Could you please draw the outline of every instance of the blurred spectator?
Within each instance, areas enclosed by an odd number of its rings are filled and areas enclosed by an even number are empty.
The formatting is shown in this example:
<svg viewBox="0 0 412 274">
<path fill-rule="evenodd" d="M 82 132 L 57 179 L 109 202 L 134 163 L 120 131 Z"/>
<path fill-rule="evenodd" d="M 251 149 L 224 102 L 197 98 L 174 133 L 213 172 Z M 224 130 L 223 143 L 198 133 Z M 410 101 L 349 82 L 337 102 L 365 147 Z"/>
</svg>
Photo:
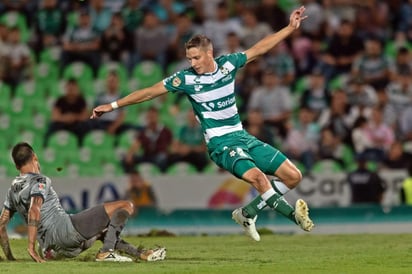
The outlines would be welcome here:
<svg viewBox="0 0 412 274">
<path fill-rule="evenodd" d="M 332 79 L 340 75 L 350 73 L 352 64 L 357 57 L 362 51 L 363 44 L 361 39 L 357 37 L 354 33 L 354 27 L 353 23 L 347 20 L 343 20 L 340 24 L 337 30 L 333 35 L 328 43 L 324 55 L 321 57 L 325 65 L 325 75 L 327 82 Z"/>
<path fill-rule="evenodd" d="M 127 64 L 126 60 L 130 57 L 130 54 L 132 50 L 132 44 L 131 33 L 125 28 L 124 24 L 123 19 L 120 13 L 116 13 L 112 16 L 110 24 L 103 33 L 102 38 L 101 48 L 103 53 L 103 57 L 105 61 L 110 61 L 121 62 Z"/>
<path fill-rule="evenodd" d="M 108 133 L 112 135 L 117 135 L 129 129 L 134 127 L 125 123 L 125 111 L 120 108 L 108 113 L 102 119 L 94 120 L 90 121 L 92 129 L 97 129 L 104 130 Z M 121 97 L 121 92 L 119 86 L 119 79 L 118 74 L 114 71 L 110 71 L 108 74 L 105 85 L 105 89 L 99 93 L 96 100 L 95 105 L 99 105 L 109 103 L 115 101 Z"/>
<path fill-rule="evenodd" d="M 394 69 L 393 62 L 388 56 L 384 55 L 382 48 L 382 42 L 376 38 L 371 37 L 366 39 L 364 43 L 364 50 L 362 54 L 356 58 L 354 62 L 352 67 L 351 76 L 355 79 L 362 79 L 366 84 L 370 85 L 376 89 L 381 89 L 386 86 L 393 76 Z"/>
<path fill-rule="evenodd" d="M 277 31 L 287 25 L 287 15 L 283 9 L 279 5 L 279 0 L 263 0 L 256 6 L 255 13 L 259 22 L 263 22 L 268 24 L 272 29 L 272 30 Z"/>
<path fill-rule="evenodd" d="M 263 22 L 259 22 L 255 14 L 252 10 L 246 9 L 241 16 L 242 20 L 242 24 L 241 45 L 245 48 L 250 48 L 260 40 L 272 33 L 272 29 L 267 23 Z"/>
<path fill-rule="evenodd" d="M 181 55 L 183 55 L 187 66 L 188 66 L 186 59 L 185 53 L 185 49 L 184 44 L 193 36 L 199 32 L 198 28 L 193 22 L 189 14 L 187 13 L 180 13 L 176 18 L 175 28 L 171 39 L 168 51 L 168 63 L 170 62 L 177 61 L 181 59 Z M 184 51 L 184 54 L 180 53 Z"/>
<path fill-rule="evenodd" d="M 409 104 L 403 111 L 400 116 L 399 119 L 399 127 L 400 137 L 404 142 L 411 143 L 412 141 L 412 104 Z"/>
<path fill-rule="evenodd" d="M 330 128 L 326 127 L 321 129 L 320 135 L 318 155 L 318 160 L 331 160 L 337 163 L 343 169 L 345 168 L 345 164 L 343 160 L 344 149 L 345 149 L 344 145 L 340 139 Z"/>
<path fill-rule="evenodd" d="M 273 70 L 279 78 L 283 86 L 284 85 L 290 85 L 294 82 L 295 78 L 295 74 L 296 74 L 294 61 L 288 50 L 286 43 L 282 42 L 279 45 L 271 49 L 266 55 L 264 59 L 265 68 L 268 69 Z"/>
<path fill-rule="evenodd" d="M 125 26 L 128 31 L 134 33 L 136 30 L 141 24 L 143 20 L 143 9 L 141 6 L 140 0 L 126 0 L 126 2 L 124 6 L 121 11 L 122 17 L 123 17 Z"/>
<path fill-rule="evenodd" d="M 258 109 L 250 109 L 247 113 L 246 119 L 243 123 L 245 127 L 245 130 L 260 140 L 270 145 L 275 146 L 275 137 L 273 133 L 268 126 L 265 125 L 264 122 L 263 116 L 261 110 L 257 108 Z"/>
<path fill-rule="evenodd" d="M 170 148 L 173 140 L 173 135 L 171 130 L 159 122 L 159 115 L 158 110 L 154 107 L 150 107 L 146 114 L 146 123 L 143 129 L 139 131 L 133 143 L 122 161 L 122 165 L 126 174 L 131 174 L 136 172 L 135 166 L 144 162 L 148 162 L 157 166 L 161 172 L 166 172 L 168 165 L 168 160 Z"/>
<path fill-rule="evenodd" d="M 407 32 L 409 31 L 411 26 L 412 26 L 412 0 L 407 0 L 402 3 L 399 14 L 398 21 L 397 31 L 403 32 Z"/>
<path fill-rule="evenodd" d="M 321 112 L 329 107 L 330 101 L 330 92 L 326 85 L 325 78 L 320 69 L 315 69 L 309 77 L 309 85 L 302 95 L 300 105 L 301 107 L 305 107 L 311 109 L 315 114 L 316 119 L 318 119 Z"/>
<path fill-rule="evenodd" d="M 182 2 L 184 1 L 164 0 L 157 0 L 159 1 L 155 1 L 155 3 L 151 5 L 151 8 L 156 15 L 163 24 L 167 24 L 171 25 L 175 24 L 178 15 L 184 13 L 186 10 L 186 5 Z"/>
<path fill-rule="evenodd" d="M 412 104 L 412 71 L 409 73 L 399 73 L 394 80 L 390 82 L 385 91 L 388 98 L 388 105 L 394 113 L 396 117 L 400 117 L 402 113 L 408 106 Z"/>
<path fill-rule="evenodd" d="M 356 155 L 361 155 L 371 144 L 371 143 L 367 135 L 367 133 L 368 119 L 363 116 L 359 116 L 355 121 L 352 130 L 351 134 L 351 138 L 354 150 Z"/>
<path fill-rule="evenodd" d="M 226 37 L 226 45 L 218 54 L 219 56 L 222 55 L 239 52 L 243 52 L 245 49 L 242 47 L 240 37 L 234 32 L 229 32 Z"/>
<path fill-rule="evenodd" d="M 110 9 L 104 6 L 104 0 L 90 0 L 89 3 L 90 15 L 93 29 L 97 31 L 100 35 L 103 34 L 110 24 L 112 16 L 112 13 Z"/>
<path fill-rule="evenodd" d="M 402 185 L 400 191 L 400 196 L 401 204 L 412 206 L 412 164 L 410 161 L 407 169 L 408 173 L 407 177 L 403 180 Z"/>
<path fill-rule="evenodd" d="M 296 78 L 300 78 L 300 77 L 304 76 L 312 70 L 313 66 L 313 55 L 312 57 L 313 49 L 313 42 L 314 40 L 302 34 L 302 29 L 297 29 L 290 35 L 290 43 L 291 53 L 293 57 L 295 64 L 296 74 Z"/>
<path fill-rule="evenodd" d="M 301 4 L 305 6 L 305 13 L 308 17 L 303 21 L 301 26 L 302 32 L 310 37 L 316 37 L 323 36 L 324 25 L 326 20 L 325 15 L 324 8 L 318 1 L 314 0 L 301 0 Z"/>
<path fill-rule="evenodd" d="M 396 142 L 393 142 L 385 156 L 383 163 L 382 162 L 384 168 L 391 169 L 407 169 L 412 161 L 412 154 L 409 153 L 404 151 L 403 147 L 403 143 L 399 141 L 394 141 Z"/>
<path fill-rule="evenodd" d="M 348 104 L 347 96 L 345 92 L 341 90 L 337 90 L 332 93 L 330 107 L 322 111 L 317 121 L 321 128 L 326 127 L 330 127 L 337 136 L 346 144 L 351 145 L 351 131 L 353 124 L 358 116 L 360 115 L 357 111 Z"/>
<path fill-rule="evenodd" d="M 203 24 L 203 30 L 204 34 L 210 38 L 213 42 L 214 51 L 219 52 L 226 47 L 226 37 L 228 33 L 233 32 L 237 33 L 241 38 L 243 29 L 239 21 L 230 17 L 229 12 L 228 5 L 223 1 L 218 4 L 216 12 L 216 18 L 206 20 Z"/>
<path fill-rule="evenodd" d="M 137 209 L 144 207 L 157 207 L 157 200 L 154 192 L 150 184 L 144 179 L 140 173 L 135 172 L 129 175 L 128 186 L 125 192 L 124 199 L 131 201 Z"/>
<path fill-rule="evenodd" d="M 262 82 L 262 75 L 261 62 L 258 60 L 253 60 L 246 65 L 240 72 L 239 77 L 236 82 L 236 91 L 241 99 L 239 103 L 239 113 L 245 113 L 247 110 L 250 98 L 254 89 L 258 86 L 260 86 Z"/>
<path fill-rule="evenodd" d="M 380 162 L 384 160 L 385 155 L 394 141 L 395 141 L 395 137 L 393 129 L 383 122 L 383 114 L 382 110 L 378 105 L 372 109 L 372 114 L 368 122 L 366 129 L 366 135 L 370 143 L 370 144 L 363 153 L 368 160 Z"/>
<path fill-rule="evenodd" d="M 226 3 L 229 1 L 223 0 L 194 0 L 193 2 L 196 16 L 198 21 L 201 23 L 204 23 L 204 21 L 216 18 L 217 14 L 218 5 L 223 2 Z"/>
<path fill-rule="evenodd" d="M 60 46 L 62 33 L 64 33 L 66 26 L 66 19 L 65 15 L 58 5 L 58 0 L 43 0 L 41 3 L 41 9 L 36 13 L 35 28 L 37 49 L 40 51 L 46 48 L 56 46 Z"/>
<path fill-rule="evenodd" d="M 359 108 L 361 112 L 366 111 L 372 107 L 376 104 L 378 100 L 375 88 L 367 83 L 363 78 L 359 77 L 354 79 L 350 80 L 346 88 L 347 95 L 349 104 L 353 107 Z"/>
<path fill-rule="evenodd" d="M 273 127 L 282 138 L 286 136 L 286 123 L 291 116 L 292 112 L 292 101 L 291 92 L 289 87 L 281 84 L 276 74 L 270 70 L 265 70 L 265 71 L 262 77 L 262 85 L 256 87 L 252 92 L 248 106 L 248 110 L 255 109 L 259 109 L 262 113 L 266 125 Z"/>
<path fill-rule="evenodd" d="M 44 146 L 47 146 L 48 140 L 53 133 L 59 130 L 68 130 L 75 134 L 78 138 L 78 143 L 81 147 L 83 137 L 88 131 L 89 114 L 86 101 L 79 89 L 78 83 L 73 79 L 69 79 L 65 85 L 65 93 L 56 100 L 52 109 L 51 120 L 44 138 Z"/>
<path fill-rule="evenodd" d="M 194 113 L 192 109 L 187 110 L 187 116 L 186 123 L 179 129 L 178 133 L 177 138 L 174 138 L 169 159 L 169 166 L 179 162 L 186 162 L 194 166 L 199 173 L 209 164 L 209 159 L 207 153 L 207 149 L 204 140 L 203 131 L 198 122 Z"/>
<path fill-rule="evenodd" d="M 82 8 L 79 18 L 79 24 L 73 28 L 67 30 L 64 36 L 63 41 L 62 64 L 62 70 L 69 64 L 75 61 L 81 61 L 86 63 L 91 66 L 96 76 L 100 63 L 101 54 L 100 49 L 100 34 L 92 27 L 90 15 L 88 11 Z"/>
<path fill-rule="evenodd" d="M 5 64 L 5 59 L 7 56 L 7 38 L 9 30 L 7 26 L 4 23 L 0 22 L 0 79 L 3 79 L 6 67 Z"/>
<path fill-rule="evenodd" d="M 5 49 L 4 55 L 2 58 L 4 62 L 3 67 L 4 65 L 3 77 L 4 81 L 8 84 L 14 89 L 19 83 L 25 79 L 31 78 L 32 74 L 32 62 L 30 54 L 30 49 L 28 45 L 22 42 L 21 43 L 20 30 L 16 27 L 9 30 L 5 45 Z"/>
<path fill-rule="evenodd" d="M 294 125 L 291 121 L 288 125 L 288 131 L 285 139 L 283 143 L 283 149 L 288 157 L 294 160 L 300 161 L 304 166 L 306 172 L 310 172 L 315 162 L 318 151 L 318 146 L 320 135 L 320 129 L 318 124 L 314 120 L 314 113 L 309 109 L 305 108 L 301 108 L 298 115 L 298 119 Z"/>
<path fill-rule="evenodd" d="M 146 11 L 144 15 L 143 22 L 137 29 L 134 35 L 135 52 L 132 67 L 139 62 L 145 60 L 152 60 L 157 62 L 163 66 L 164 68 L 166 64 L 166 51 L 169 44 L 169 39 L 166 28 L 165 26 L 161 24 L 155 13 L 151 11 Z"/>
<path fill-rule="evenodd" d="M 349 184 L 351 191 L 351 203 L 354 204 L 380 204 L 382 201 L 384 193 L 387 187 L 385 181 L 381 178 L 377 172 L 372 171 L 367 168 L 367 160 L 360 155 L 357 158 L 357 169 L 349 173 L 347 177 L 347 181 Z"/>
<path fill-rule="evenodd" d="M 397 50 L 395 58 L 395 73 L 394 78 L 395 80 L 398 75 L 411 75 L 412 73 L 412 61 L 410 53 L 408 48 L 403 46 L 402 46 L 397 49 Z"/>
</svg>

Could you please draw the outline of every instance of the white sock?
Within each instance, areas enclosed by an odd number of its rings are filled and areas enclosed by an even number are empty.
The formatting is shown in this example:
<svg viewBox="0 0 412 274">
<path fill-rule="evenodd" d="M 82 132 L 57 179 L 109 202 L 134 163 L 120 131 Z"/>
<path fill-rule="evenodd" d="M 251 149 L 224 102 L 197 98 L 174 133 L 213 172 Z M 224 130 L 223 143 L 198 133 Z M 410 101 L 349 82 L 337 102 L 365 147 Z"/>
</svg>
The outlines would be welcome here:
<svg viewBox="0 0 412 274">
<path fill-rule="evenodd" d="M 279 194 L 283 195 L 290 191 L 290 188 L 289 188 L 282 182 L 278 180 L 274 179 L 273 178 L 272 182 L 274 185 L 276 189 L 279 193 Z"/>
<path fill-rule="evenodd" d="M 276 194 L 276 191 L 272 188 L 270 188 L 270 189 L 266 191 L 266 192 L 261 195 L 261 197 L 265 202 L 271 197 Z"/>
</svg>

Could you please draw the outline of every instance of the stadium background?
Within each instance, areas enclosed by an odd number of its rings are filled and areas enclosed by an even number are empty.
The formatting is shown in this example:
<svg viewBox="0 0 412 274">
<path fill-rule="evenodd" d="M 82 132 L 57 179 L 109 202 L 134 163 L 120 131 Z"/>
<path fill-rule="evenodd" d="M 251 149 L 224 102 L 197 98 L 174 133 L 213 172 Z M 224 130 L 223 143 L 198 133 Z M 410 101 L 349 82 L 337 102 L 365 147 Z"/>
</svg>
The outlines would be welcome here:
<svg viewBox="0 0 412 274">
<path fill-rule="evenodd" d="M 102 55 L 101 62 L 95 73 L 87 63 L 77 62 L 61 68 L 61 42 L 66 31 L 75 26 L 78 16 L 86 9 L 91 12 L 91 1 L 56 1 L 58 10 L 64 15 L 64 30 L 57 35 L 58 43 L 48 46 L 38 42 L 42 33 L 37 24 L 42 1 L 12 1 L 11 7 L 2 2 L 0 20 L 2 28 L 19 29 L 22 41 L 30 50 L 30 64 L 16 83 L 3 78 L 0 87 L 0 159 L 1 193 L 5 193 L 5 189 L 16 172 L 9 157 L 11 146 L 18 141 L 29 141 L 39 153 L 44 173 L 54 179 L 56 190 L 61 193 L 67 210 L 78 210 L 102 201 L 121 197 L 127 186 L 127 179 L 119 164 L 121 155 L 129 148 L 134 132 L 128 132 L 120 136 L 115 146 L 115 137 L 103 132 L 91 132 L 81 147 L 70 132 L 58 132 L 52 136 L 47 147 L 43 147 L 44 135 L 50 120 L 52 106 L 57 97 L 63 93 L 65 81 L 70 78 L 77 78 L 91 110 L 95 98 L 101 90 L 108 71 L 115 69 L 120 76 L 123 94 L 155 83 L 174 71 L 181 60 L 177 59 L 166 60 L 162 63 L 155 60 L 145 60 L 134 63 L 110 61 Z M 196 173 L 192 166 L 186 164 L 173 167 L 165 174 L 161 174 L 155 166 L 145 165 L 141 167 L 141 172 L 153 186 L 159 200 L 159 210 L 145 209 L 132 223 L 132 229 L 166 228 L 182 232 L 192 233 L 208 225 L 207 232 L 227 232 L 237 229 L 230 221 L 230 209 L 247 200 L 253 192 L 247 188 L 236 203 L 220 205 L 210 211 L 210 198 L 230 176 L 223 174 L 212 164 L 201 174 Z M 389 225 L 385 231 L 393 231 L 392 223 L 401 231 L 408 223 L 409 208 L 400 206 L 398 193 L 401 181 L 407 176 L 405 170 L 379 170 L 388 179 L 389 187 L 382 205 L 369 205 L 359 208 L 350 206 L 350 197 L 347 186 L 340 187 L 347 172 L 353 170 L 355 153 L 350 146 L 345 146 L 344 162 L 348 165 L 342 166 L 330 161 L 317 161 L 314 165 L 311 175 L 302 182 L 302 190 L 295 193 L 303 195 L 314 207 L 314 213 L 320 223 L 325 222 L 327 229 L 319 230 L 323 233 L 334 232 L 333 223 L 348 222 L 348 232 L 360 231 L 375 231 L 374 223 L 383 222 Z M 360 4 L 355 1 L 349 1 L 344 6 L 334 5 L 334 1 L 304 1 L 278 0 L 278 5 L 286 19 L 292 7 L 305 4 L 311 14 L 328 14 L 321 23 L 308 19 L 305 23 L 319 28 L 303 27 L 309 33 L 300 33 L 303 41 L 314 41 L 320 38 L 314 32 L 322 33 L 321 40 L 325 48 L 333 30 L 342 18 L 333 10 L 342 9 L 353 17 L 360 35 L 367 35 L 368 31 L 378 36 L 383 43 L 385 56 L 395 60 L 398 32 L 408 32 L 400 28 L 401 8 L 402 1 L 365 1 Z M 166 101 L 159 100 L 126 108 L 126 121 L 137 126 L 142 125 L 145 110 L 152 105 L 158 106 L 161 112 L 161 121 L 176 132 L 188 107 L 186 100 L 178 101 L 179 112 L 172 117 L 170 110 L 178 100 L 171 94 Z M 205 26 L 209 16 L 213 17 L 213 5 L 221 1 L 171 1 L 176 14 L 186 10 L 199 30 Z M 298 68 L 298 57 L 291 50 L 290 54 L 294 61 L 294 79 L 289 86 L 293 102 L 293 120 L 297 119 L 301 95 L 308 86 L 308 80 L 312 70 L 302 70 Z M 173 18 L 169 18 L 164 5 L 167 1 L 137 1 L 141 12 L 148 9 L 153 10 L 172 36 L 174 27 Z M 227 1 L 230 18 L 241 22 L 241 10 L 257 7 L 261 1 Z M 297 231 L 280 218 L 273 223 L 274 216 L 269 213 L 262 217 L 261 223 L 276 230 Z M 111 12 L 124 11 L 122 7 L 127 1 L 102 1 Z M 345 88 L 345 75 L 338 75 L 328 83 L 331 89 Z M 240 94 L 238 102 L 243 110 L 242 117 L 246 117 L 245 98 Z M 372 15 L 374 27 L 362 25 L 367 15 Z M 370 162 L 370 167 L 376 169 L 378 165 Z M 304 170 L 303 164 L 296 160 L 297 164 Z M 291 193 L 289 198 L 293 201 L 296 197 Z M 338 222 L 333 216 L 342 216 Z M 135 29 L 142 22 L 136 22 Z M 410 46 L 407 40 L 403 46 Z M 406 142 L 401 140 L 406 150 Z M 278 145 L 282 145 L 278 138 Z"/>
</svg>

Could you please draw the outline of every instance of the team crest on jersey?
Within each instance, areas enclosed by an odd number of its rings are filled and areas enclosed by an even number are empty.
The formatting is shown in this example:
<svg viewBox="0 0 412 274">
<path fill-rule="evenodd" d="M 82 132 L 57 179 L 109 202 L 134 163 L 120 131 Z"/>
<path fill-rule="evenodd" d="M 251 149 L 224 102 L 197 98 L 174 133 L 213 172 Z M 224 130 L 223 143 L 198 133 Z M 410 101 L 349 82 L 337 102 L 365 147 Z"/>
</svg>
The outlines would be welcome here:
<svg viewBox="0 0 412 274">
<path fill-rule="evenodd" d="M 229 73 L 229 69 L 225 67 L 220 67 L 220 70 L 223 75 L 228 75 Z"/>
<path fill-rule="evenodd" d="M 181 82 L 180 78 L 176 77 L 172 80 L 172 84 L 174 87 L 178 87 L 181 83 Z"/>
<path fill-rule="evenodd" d="M 197 93 L 198 92 L 204 87 L 201 85 L 194 85 L 194 89 Z"/>
</svg>

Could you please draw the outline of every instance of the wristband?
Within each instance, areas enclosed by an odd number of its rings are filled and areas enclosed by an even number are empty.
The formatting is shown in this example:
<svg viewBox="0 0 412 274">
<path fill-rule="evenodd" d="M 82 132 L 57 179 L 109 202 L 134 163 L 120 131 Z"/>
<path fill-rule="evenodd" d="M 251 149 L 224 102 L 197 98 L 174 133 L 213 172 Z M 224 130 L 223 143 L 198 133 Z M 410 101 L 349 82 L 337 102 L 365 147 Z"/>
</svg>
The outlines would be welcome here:
<svg viewBox="0 0 412 274">
<path fill-rule="evenodd" d="M 119 108 L 117 101 L 113 101 L 111 104 L 111 106 L 113 110 Z"/>
</svg>

